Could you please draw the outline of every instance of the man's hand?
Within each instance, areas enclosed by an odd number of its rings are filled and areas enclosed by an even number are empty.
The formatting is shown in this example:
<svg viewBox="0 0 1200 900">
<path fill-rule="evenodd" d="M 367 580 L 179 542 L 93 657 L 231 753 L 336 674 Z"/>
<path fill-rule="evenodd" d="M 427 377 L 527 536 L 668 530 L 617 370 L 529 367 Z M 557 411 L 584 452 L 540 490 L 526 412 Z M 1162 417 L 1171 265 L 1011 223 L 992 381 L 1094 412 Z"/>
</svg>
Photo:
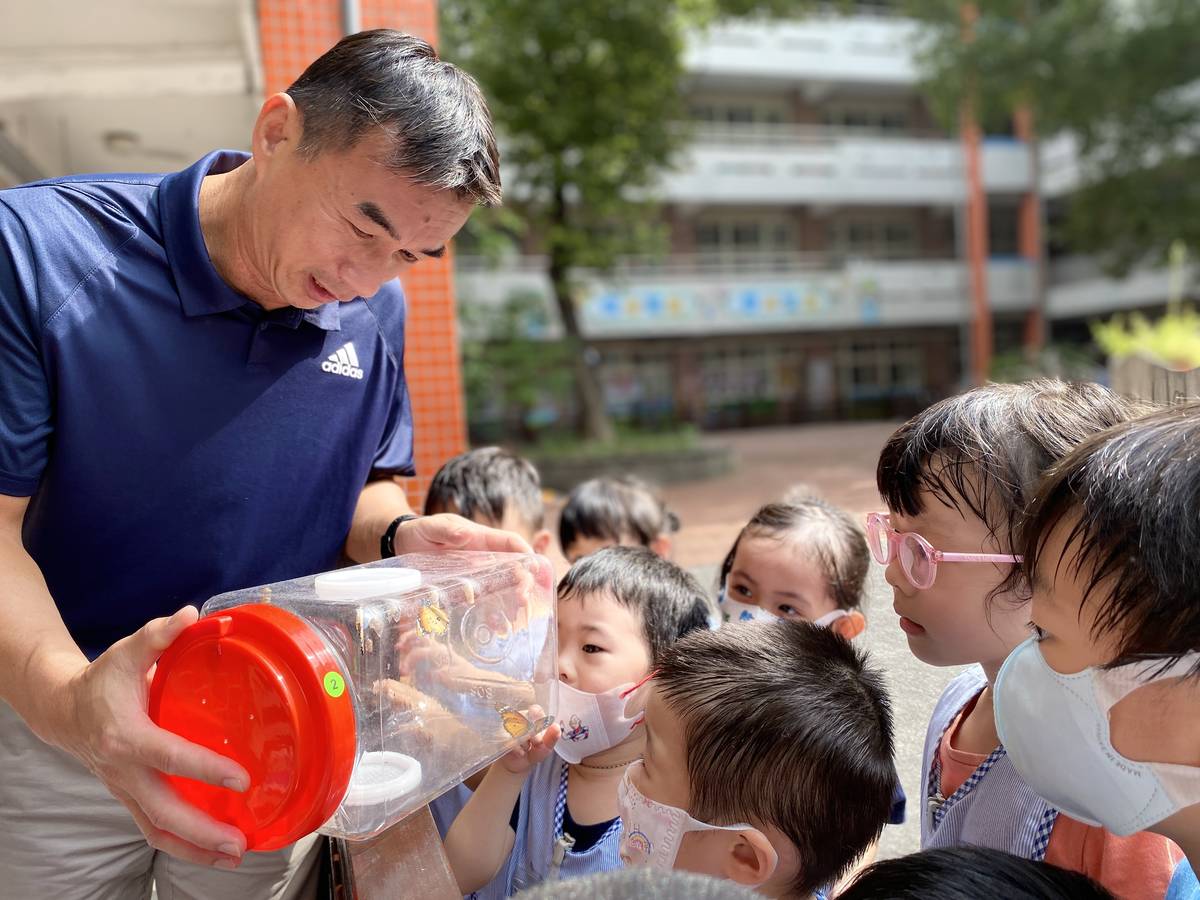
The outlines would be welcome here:
<svg viewBox="0 0 1200 900">
<path fill-rule="evenodd" d="M 194 607 L 186 607 L 169 618 L 155 619 L 131 636 L 121 640 L 68 681 L 59 705 L 62 712 L 41 736 L 78 757 L 129 810 L 151 847 L 194 863 L 235 869 L 245 851 L 245 837 L 237 828 L 221 823 L 179 798 L 162 776 L 165 772 L 244 792 L 250 785 L 249 775 L 238 763 L 156 726 L 147 715 L 148 691 L 157 659 L 185 628 L 199 617 Z"/>
<path fill-rule="evenodd" d="M 418 518 L 397 527 L 394 544 L 397 554 L 447 550 L 477 550 L 499 552 L 532 553 L 532 549 L 524 539 L 513 533 L 479 524 L 460 516 L 452 514 L 440 514 Z"/>
</svg>

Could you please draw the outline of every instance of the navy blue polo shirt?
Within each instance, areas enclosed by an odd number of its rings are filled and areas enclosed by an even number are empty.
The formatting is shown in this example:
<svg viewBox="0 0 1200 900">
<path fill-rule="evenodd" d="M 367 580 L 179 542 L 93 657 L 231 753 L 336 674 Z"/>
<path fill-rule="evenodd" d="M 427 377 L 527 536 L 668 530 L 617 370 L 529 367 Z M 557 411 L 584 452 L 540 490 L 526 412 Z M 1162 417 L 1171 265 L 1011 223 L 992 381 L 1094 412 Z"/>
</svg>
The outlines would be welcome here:
<svg viewBox="0 0 1200 900">
<path fill-rule="evenodd" d="M 232 170 L 249 158 L 245 154 L 217 151 L 182 172 L 69 177 L 0 191 L 0 494 L 31 497 L 23 532 L 25 547 L 39 565 L 71 634 L 90 657 L 158 616 L 224 591 L 305 575 L 336 566 L 359 493 L 373 473 L 412 474 L 412 422 L 403 371 L 404 297 L 398 282 L 389 282 L 373 297 L 307 311 L 294 308 L 266 311 L 220 279 L 208 256 L 199 225 L 198 194 L 203 176 Z"/>
</svg>

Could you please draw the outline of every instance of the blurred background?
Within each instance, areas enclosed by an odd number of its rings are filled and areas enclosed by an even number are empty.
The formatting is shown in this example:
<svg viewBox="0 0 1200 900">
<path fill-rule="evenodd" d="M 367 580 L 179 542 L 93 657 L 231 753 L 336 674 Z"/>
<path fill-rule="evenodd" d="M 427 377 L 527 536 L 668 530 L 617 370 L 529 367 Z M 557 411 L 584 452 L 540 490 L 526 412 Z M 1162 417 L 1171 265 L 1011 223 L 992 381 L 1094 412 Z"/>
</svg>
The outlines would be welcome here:
<svg viewBox="0 0 1200 900">
<path fill-rule="evenodd" d="M 387 25 L 421 33 L 480 79 L 501 131 L 508 204 L 472 220 L 444 271 L 415 272 L 409 291 L 414 330 L 409 351 L 425 473 L 470 441 L 518 443 L 546 462 L 628 452 L 686 454 L 702 444 L 699 433 L 773 425 L 904 416 L 968 384 L 1044 372 L 1106 379 L 1108 356 L 1146 351 L 1178 369 L 1195 364 L 1195 325 L 1183 300 L 1193 276 L 1186 249 L 1199 239 L 1200 5 L 1188 0 L 864 0 L 831 4 L 783 0 L 293 0 L 46 0 L 6 4 L 0 15 L 0 186 L 83 171 L 172 171 L 216 147 L 245 148 L 257 105 L 347 31 Z M 1129 310 L 1151 317 L 1128 325 L 1096 322 Z"/>
<path fill-rule="evenodd" d="M 496 118 L 503 156 L 506 207 L 476 214 L 445 260 L 425 262 L 405 278 L 410 312 L 405 366 L 414 404 L 419 475 L 409 486 L 415 504 L 439 465 L 471 444 L 504 443 L 532 457 L 552 491 L 606 471 L 638 472 L 661 484 L 684 521 L 676 558 L 710 583 L 733 537 L 755 508 L 803 480 L 855 512 L 874 508 L 874 457 L 896 420 L 969 385 L 1049 374 L 1106 381 L 1124 391 L 1164 399 L 1200 393 L 1200 320 L 1190 306 L 1200 228 L 1200 10 L 1195 0 L 881 0 L 821 3 L 798 0 L 199 0 L 44 0 L 0 5 L 0 187 L 74 173 L 178 170 L 215 147 L 245 149 L 258 106 L 346 32 L 388 26 L 420 34 L 478 78 Z M 898 685 L 898 722 L 922 721 L 949 673 L 920 668 L 907 653 L 881 580 L 873 589 L 866 640 Z M 920 734 L 901 734 L 901 775 L 915 798 Z M 884 854 L 916 848 L 915 825 L 885 835 Z"/>
</svg>

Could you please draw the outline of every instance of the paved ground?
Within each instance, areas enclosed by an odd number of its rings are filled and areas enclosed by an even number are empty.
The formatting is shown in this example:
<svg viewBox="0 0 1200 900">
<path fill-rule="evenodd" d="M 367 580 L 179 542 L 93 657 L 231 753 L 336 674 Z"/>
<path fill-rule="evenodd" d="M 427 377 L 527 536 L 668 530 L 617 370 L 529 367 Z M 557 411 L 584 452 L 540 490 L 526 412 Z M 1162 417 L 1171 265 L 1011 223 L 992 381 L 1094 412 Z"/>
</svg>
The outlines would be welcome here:
<svg viewBox="0 0 1200 900">
<path fill-rule="evenodd" d="M 676 560 L 712 585 L 719 565 L 741 526 L 759 505 L 782 497 L 789 488 L 800 482 L 816 488 L 824 498 L 860 515 L 879 508 L 873 473 L 879 450 L 897 423 L 864 423 L 746 431 L 715 435 L 712 439 L 733 446 L 740 465 L 730 476 L 709 481 L 671 486 L 663 494 L 684 523 L 675 551 Z M 915 851 L 919 845 L 919 769 L 925 727 L 937 696 L 956 670 L 930 668 L 912 658 L 891 606 L 891 593 L 879 567 L 873 565 L 866 611 L 870 625 L 860 640 L 885 672 L 891 688 L 896 726 L 898 770 L 910 804 L 907 824 L 886 828 L 879 856 L 893 856 Z"/>
</svg>

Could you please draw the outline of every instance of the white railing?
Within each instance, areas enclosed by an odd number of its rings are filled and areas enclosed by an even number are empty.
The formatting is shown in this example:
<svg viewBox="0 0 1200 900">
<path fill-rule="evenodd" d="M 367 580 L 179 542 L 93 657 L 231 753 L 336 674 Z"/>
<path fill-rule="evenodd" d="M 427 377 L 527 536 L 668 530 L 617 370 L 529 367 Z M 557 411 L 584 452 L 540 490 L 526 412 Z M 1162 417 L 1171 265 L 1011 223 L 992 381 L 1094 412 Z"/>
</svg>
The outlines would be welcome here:
<svg viewBox="0 0 1200 900">
<path fill-rule="evenodd" d="M 690 43 L 684 62 L 693 73 L 719 76 L 746 76 L 820 80 L 825 82 L 912 85 L 918 80 L 913 50 L 919 27 L 915 22 L 899 17 L 832 15 L 789 21 L 738 20 L 720 23 Z"/>
<path fill-rule="evenodd" d="M 679 123 L 676 127 L 698 144 L 744 146 L 748 144 L 791 147 L 799 145 L 833 145 L 845 139 L 902 140 L 950 140 L 944 132 L 932 129 L 912 129 L 896 130 L 868 127 L 831 126 L 793 123 L 734 123 L 690 121 Z"/>
<path fill-rule="evenodd" d="M 580 271 L 575 279 L 576 299 L 584 332 L 594 337 L 641 337 L 665 335 L 698 335 L 731 332 L 794 331 L 929 324 L 957 324 L 969 317 L 969 287 L 965 264 L 955 260 L 849 261 L 837 268 L 814 267 L 802 255 L 794 268 L 776 271 L 704 270 L 695 256 L 688 263 L 692 270 L 642 270 L 633 264 L 604 275 Z M 544 270 L 535 259 L 496 269 L 461 267 L 462 257 L 455 284 L 462 303 L 496 305 L 517 294 L 540 296 L 551 310 L 550 286 Z M 1032 305 L 1032 267 L 1020 261 L 993 261 L 987 270 L 992 306 L 998 311 L 1020 311 Z"/>
<path fill-rule="evenodd" d="M 704 253 L 634 256 L 621 258 L 607 275 L 614 277 L 717 275 L 726 276 L 822 271 L 838 271 L 848 266 L 882 261 L 897 262 L 951 261 L 951 257 L 934 255 L 923 256 L 909 252 L 877 252 L 866 255 L 840 252 L 810 253 L 780 250 L 776 251 L 718 251 Z M 459 254 L 455 258 L 456 271 L 471 274 L 493 272 L 522 273 L 545 273 L 548 268 L 548 258 L 543 255 L 509 256 L 497 259 L 484 256 Z"/>
</svg>

